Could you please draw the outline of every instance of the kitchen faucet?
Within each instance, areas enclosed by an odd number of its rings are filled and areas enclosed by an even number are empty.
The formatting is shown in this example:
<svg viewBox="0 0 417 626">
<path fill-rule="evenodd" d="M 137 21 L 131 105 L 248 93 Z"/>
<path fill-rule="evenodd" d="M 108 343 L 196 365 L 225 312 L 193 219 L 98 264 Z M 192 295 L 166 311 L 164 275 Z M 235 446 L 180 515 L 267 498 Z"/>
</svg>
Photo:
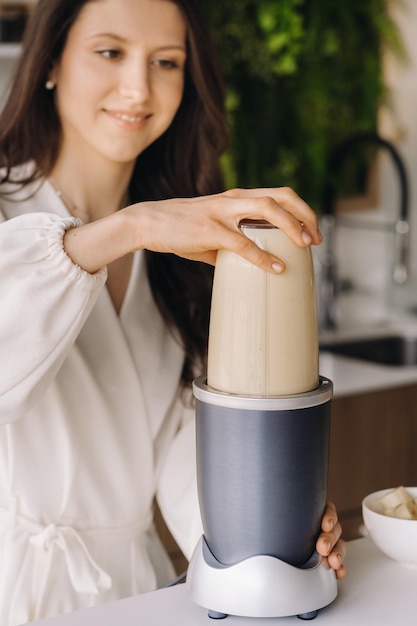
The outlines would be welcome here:
<svg viewBox="0 0 417 626">
<path fill-rule="evenodd" d="M 339 286 L 335 257 L 335 239 L 336 217 L 335 213 L 336 193 L 336 179 L 345 160 L 359 144 L 370 144 L 387 151 L 391 157 L 398 175 L 400 190 L 400 199 L 399 216 L 392 226 L 395 233 L 393 279 L 396 284 L 402 284 L 407 280 L 408 269 L 409 234 L 408 211 L 408 201 L 409 195 L 407 174 L 402 158 L 394 145 L 374 132 L 360 132 L 348 138 L 337 147 L 332 156 L 328 171 L 328 176 L 324 192 L 323 212 L 321 228 L 323 232 L 324 246 L 325 250 L 322 263 L 322 275 L 320 283 L 320 295 L 322 311 L 322 330 L 336 330 L 336 302 Z"/>
</svg>

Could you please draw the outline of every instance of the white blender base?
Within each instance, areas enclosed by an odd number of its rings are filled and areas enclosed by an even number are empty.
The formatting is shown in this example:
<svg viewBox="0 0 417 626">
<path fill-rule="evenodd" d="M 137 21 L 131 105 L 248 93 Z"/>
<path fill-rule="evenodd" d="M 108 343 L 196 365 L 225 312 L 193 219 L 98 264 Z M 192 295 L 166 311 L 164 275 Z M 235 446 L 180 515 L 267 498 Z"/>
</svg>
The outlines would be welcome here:
<svg viewBox="0 0 417 626">
<path fill-rule="evenodd" d="M 232 615 L 247 617 L 280 617 L 296 615 L 309 619 L 315 618 L 317 610 L 331 603 L 337 597 L 337 583 L 334 571 L 321 560 L 311 568 L 298 568 L 268 555 L 257 555 L 230 566 L 223 565 L 216 560 L 210 551 L 203 536 L 199 541 L 193 554 L 188 570 L 186 583 L 192 599 L 195 603 L 208 609 L 210 616 L 220 618 Z"/>
</svg>

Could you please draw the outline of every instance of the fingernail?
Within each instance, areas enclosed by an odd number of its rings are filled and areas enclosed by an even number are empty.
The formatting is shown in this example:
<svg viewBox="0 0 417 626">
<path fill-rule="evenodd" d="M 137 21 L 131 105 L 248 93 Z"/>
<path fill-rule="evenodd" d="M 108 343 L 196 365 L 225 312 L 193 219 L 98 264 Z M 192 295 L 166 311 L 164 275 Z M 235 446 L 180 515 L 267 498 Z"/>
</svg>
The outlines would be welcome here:
<svg viewBox="0 0 417 626">
<path fill-rule="evenodd" d="M 282 273 L 284 269 L 283 263 L 275 262 L 272 264 L 272 268 L 274 272 L 278 273 Z"/>
<path fill-rule="evenodd" d="M 342 557 L 340 553 L 337 553 L 336 555 L 342 564 Z"/>
<path fill-rule="evenodd" d="M 318 235 L 318 237 L 321 243 L 323 240 L 323 236 L 321 232 L 320 231 L 319 229 L 317 233 Z"/>
<path fill-rule="evenodd" d="M 326 540 L 328 539 L 324 540 L 324 543 L 326 547 L 327 553 L 328 554 L 329 554 L 332 546 L 330 540 Z"/>
<path fill-rule="evenodd" d="M 304 243 L 308 245 L 311 244 L 312 240 L 312 237 L 305 231 L 303 231 L 302 234 L 302 239 Z"/>
</svg>

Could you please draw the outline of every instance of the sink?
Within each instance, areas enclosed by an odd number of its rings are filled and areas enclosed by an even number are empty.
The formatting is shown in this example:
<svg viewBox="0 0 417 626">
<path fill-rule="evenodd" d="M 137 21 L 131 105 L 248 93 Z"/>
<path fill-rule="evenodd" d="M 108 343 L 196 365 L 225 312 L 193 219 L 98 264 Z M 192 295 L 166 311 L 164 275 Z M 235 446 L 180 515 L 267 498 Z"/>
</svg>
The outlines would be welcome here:
<svg viewBox="0 0 417 626">
<path fill-rule="evenodd" d="M 341 340 L 320 343 L 321 350 L 349 357 L 392 366 L 404 366 L 417 365 L 417 337 L 398 334 L 392 334 L 383 336 L 363 338 L 359 339 Z"/>
</svg>

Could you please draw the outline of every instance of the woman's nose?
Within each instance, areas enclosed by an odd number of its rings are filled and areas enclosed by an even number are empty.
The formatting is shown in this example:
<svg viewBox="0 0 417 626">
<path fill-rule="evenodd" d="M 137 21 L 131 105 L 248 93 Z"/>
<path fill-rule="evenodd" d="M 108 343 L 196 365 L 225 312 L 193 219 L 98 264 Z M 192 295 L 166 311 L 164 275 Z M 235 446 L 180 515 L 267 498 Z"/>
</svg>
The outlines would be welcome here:
<svg viewBox="0 0 417 626">
<path fill-rule="evenodd" d="M 124 67 L 121 79 L 120 90 L 121 94 L 124 98 L 140 102 L 148 100 L 151 92 L 150 79 L 150 69 L 148 64 L 132 61 Z"/>
</svg>

